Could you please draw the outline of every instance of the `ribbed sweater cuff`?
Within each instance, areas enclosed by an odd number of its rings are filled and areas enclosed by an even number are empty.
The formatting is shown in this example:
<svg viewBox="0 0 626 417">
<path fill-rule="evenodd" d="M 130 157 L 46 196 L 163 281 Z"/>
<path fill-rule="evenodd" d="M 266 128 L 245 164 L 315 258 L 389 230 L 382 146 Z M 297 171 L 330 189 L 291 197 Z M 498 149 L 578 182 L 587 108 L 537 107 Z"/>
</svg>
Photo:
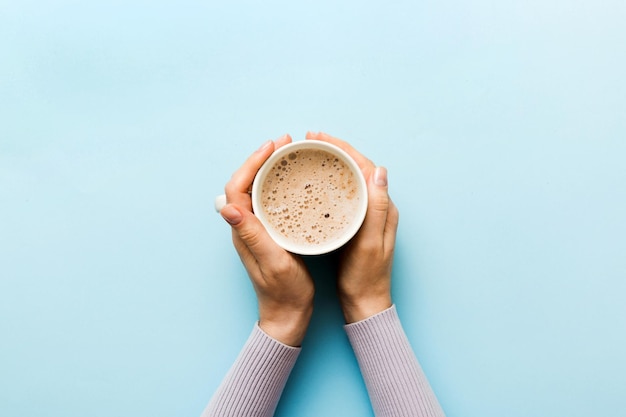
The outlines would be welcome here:
<svg viewBox="0 0 626 417">
<path fill-rule="evenodd" d="M 301 348 L 288 346 L 272 338 L 261 330 L 257 323 L 242 350 L 202 415 L 204 417 L 226 416 L 239 417 L 243 416 L 266 417 L 272 416 L 277 405 L 286 382 L 300 352 Z"/>
<path fill-rule="evenodd" d="M 364 320 L 344 326 L 363 375 L 376 417 L 394 417 L 405 416 L 436 417 L 445 416 L 417 360 L 402 327 L 394 305 L 388 309 Z"/>
</svg>

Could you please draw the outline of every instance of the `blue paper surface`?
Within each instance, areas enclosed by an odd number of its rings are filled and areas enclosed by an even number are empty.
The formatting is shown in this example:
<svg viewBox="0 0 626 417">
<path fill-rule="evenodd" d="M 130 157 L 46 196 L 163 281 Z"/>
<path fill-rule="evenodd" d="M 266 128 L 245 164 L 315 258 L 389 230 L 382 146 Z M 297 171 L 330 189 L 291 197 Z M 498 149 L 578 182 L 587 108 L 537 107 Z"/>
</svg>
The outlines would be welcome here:
<svg viewBox="0 0 626 417">
<path fill-rule="evenodd" d="M 626 406 L 626 278 L 626 57 L 624 53 L 626 8 L 623 1 L 550 1 L 346 2 L 41 1 L 0 2 L 0 416 L 199 416 L 242 346 L 257 319 L 255 294 L 231 245 L 229 227 L 213 210 L 213 200 L 243 160 L 266 140 L 290 133 L 299 141 L 307 130 L 324 131 L 345 139 L 389 172 L 390 192 L 401 213 L 393 286 L 395 304 L 417 355 L 448 416 L 495 417 L 622 415 Z M 359 370 L 345 336 L 332 280 L 317 282 L 316 311 L 300 357 L 278 409 L 277 416 L 373 416 Z M 314 266 L 321 276 L 329 267 L 324 263 Z"/>
</svg>

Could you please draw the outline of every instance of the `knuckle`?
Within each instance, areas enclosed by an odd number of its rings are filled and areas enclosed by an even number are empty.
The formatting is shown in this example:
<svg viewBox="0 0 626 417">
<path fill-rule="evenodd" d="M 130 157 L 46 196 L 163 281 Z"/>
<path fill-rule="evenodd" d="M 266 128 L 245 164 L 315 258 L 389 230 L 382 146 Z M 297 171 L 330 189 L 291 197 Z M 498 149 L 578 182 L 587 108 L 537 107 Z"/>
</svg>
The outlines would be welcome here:
<svg viewBox="0 0 626 417">
<path fill-rule="evenodd" d="M 389 206 L 389 199 L 386 193 L 385 194 L 377 195 L 378 196 L 373 196 L 370 203 L 371 206 L 373 211 L 378 212 L 384 212 L 388 210 Z"/>
<path fill-rule="evenodd" d="M 391 223 L 396 224 L 399 222 L 399 218 L 400 216 L 399 211 L 396 206 L 392 203 L 389 208 L 388 217 Z"/>
<path fill-rule="evenodd" d="M 236 193 L 236 187 L 232 179 L 225 185 L 224 189 L 226 196 L 229 197 Z"/>
<path fill-rule="evenodd" d="M 290 273 L 291 269 L 291 262 L 286 258 L 281 256 L 274 260 L 269 268 L 273 276 L 286 276 Z"/>
<path fill-rule="evenodd" d="M 260 240 L 260 235 L 259 231 L 254 228 L 248 227 L 243 227 L 238 230 L 239 237 L 247 246 L 252 247 L 259 244 Z"/>
</svg>

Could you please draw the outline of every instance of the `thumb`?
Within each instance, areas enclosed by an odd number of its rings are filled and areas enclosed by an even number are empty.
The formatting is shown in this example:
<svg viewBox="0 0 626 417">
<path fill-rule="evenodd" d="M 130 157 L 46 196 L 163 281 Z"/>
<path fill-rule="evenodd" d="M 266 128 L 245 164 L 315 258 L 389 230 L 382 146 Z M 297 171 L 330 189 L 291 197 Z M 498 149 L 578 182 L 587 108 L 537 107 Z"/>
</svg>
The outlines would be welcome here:
<svg viewBox="0 0 626 417">
<path fill-rule="evenodd" d="M 269 235 L 256 216 L 251 212 L 235 204 L 227 204 L 220 212 L 223 218 L 229 223 L 240 240 L 245 244 L 256 259 L 261 262 L 265 259 L 270 259 L 272 255 L 276 253 L 277 245 Z"/>
</svg>

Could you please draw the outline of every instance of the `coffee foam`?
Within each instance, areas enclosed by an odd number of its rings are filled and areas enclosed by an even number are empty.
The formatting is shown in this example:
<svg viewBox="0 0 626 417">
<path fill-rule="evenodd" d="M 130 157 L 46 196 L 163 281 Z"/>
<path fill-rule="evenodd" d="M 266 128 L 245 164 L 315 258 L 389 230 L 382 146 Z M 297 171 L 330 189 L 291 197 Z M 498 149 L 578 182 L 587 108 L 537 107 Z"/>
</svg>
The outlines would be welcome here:
<svg viewBox="0 0 626 417">
<path fill-rule="evenodd" d="M 359 206 L 358 182 L 349 166 L 336 156 L 323 150 L 313 149 L 302 149 L 293 151 L 276 162 L 267 173 L 261 189 L 262 208 L 268 221 L 276 231 L 298 245 L 320 245 L 339 238 L 352 221 Z"/>
</svg>

